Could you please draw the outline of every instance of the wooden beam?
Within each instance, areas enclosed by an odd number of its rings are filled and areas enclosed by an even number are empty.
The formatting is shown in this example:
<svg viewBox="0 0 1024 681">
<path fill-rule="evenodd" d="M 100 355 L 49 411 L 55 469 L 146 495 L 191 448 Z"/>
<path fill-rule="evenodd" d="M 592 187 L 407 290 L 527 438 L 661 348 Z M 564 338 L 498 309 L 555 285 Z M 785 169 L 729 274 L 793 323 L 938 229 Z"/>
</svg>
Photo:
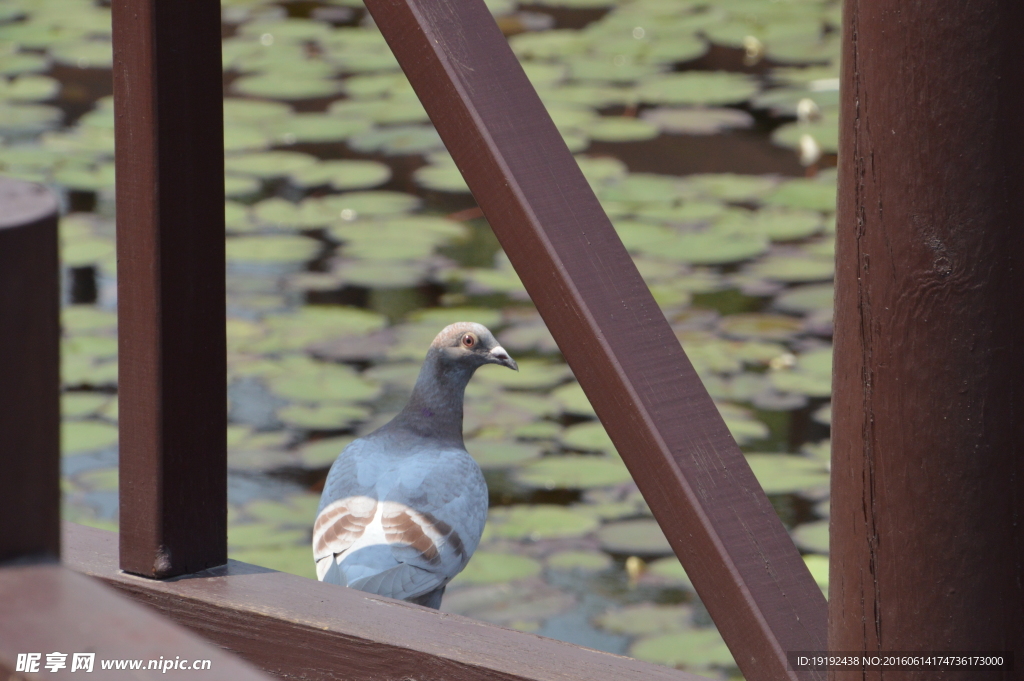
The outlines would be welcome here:
<svg viewBox="0 0 1024 681">
<path fill-rule="evenodd" d="M 55 196 L 43 186 L 0 177 L 0 561 L 31 556 L 58 557 L 60 544 L 59 507 L 60 434 L 59 315 L 60 295 L 57 224 L 58 207 Z"/>
<path fill-rule="evenodd" d="M 845 0 L 835 323 L 835 378 L 833 406 L 829 645 L 838 651 L 1015 651 L 1017 670 L 884 671 L 884 679 L 1023 679 L 1024 673 L 1024 353 L 1024 76 L 1019 57 L 1019 29 L 1024 23 L 1024 3 L 997 0 L 908 2 L 897 0 Z M 877 669 L 856 678 L 882 679 Z"/>
<path fill-rule="evenodd" d="M 366 5 L 396 56 L 537 307 L 608 432 L 748 681 L 820 677 L 818 673 L 789 671 L 785 651 L 825 649 L 826 602 L 612 226 L 482 0 L 367 0 Z"/>
<path fill-rule="evenodd" d="M 311 679 L 453 681 L 568 681 L 575 678 L 596 681 L 703 681 L 707 679 L 672 669 L 500 627 L 416 605 L 234 561 L 199 574 L 165 581 L 146 580 L 117 570 L 117 533 L 64 523 L 64 553 L 67 566 L 100 579 L 139 602 L 144 603 L 222 647 L 281 677 Z"/>
<path fill-rule="evenodd" d="M 155 578 L 193 572 L 225 562 L 227 525 L 225 271 L 221 41 L 220 4 L 215 0 L 116 0 L 112 1 L 116 158 L 119 348 L 120 493 L 121 565 L 125 570 Z"/>
<path fill-rule="evenodd" d="M 191 676 L 228 681 L 266 681 L 270 678 L 244 662 L 206 642 L 90 578 L 54 563 L 0 568 L 0 674 L 10 674 L 12 679 L 75 678 L 80 671 L 88 679 L 161 679 Z M 91 669 L 74 669 L 74 653 L 94 653 Z M 36 653 L 37 668 L 18 671 L 18 655 Z M 47 653 L 63 653 L 64 669 L 46 669 Z M 138 669 L 102 669 L 106 661 L 138 661 Z M 201 662 L 197 670 L 190 667 L 197 661 Z"/>
</svg>

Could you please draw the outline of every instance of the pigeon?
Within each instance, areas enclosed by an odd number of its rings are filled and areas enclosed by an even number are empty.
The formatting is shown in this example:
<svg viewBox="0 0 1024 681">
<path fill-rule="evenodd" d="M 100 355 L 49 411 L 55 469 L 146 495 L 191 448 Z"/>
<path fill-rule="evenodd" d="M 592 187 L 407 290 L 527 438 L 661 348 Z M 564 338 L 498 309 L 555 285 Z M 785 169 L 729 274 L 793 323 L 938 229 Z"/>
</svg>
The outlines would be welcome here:
<svg viewBox="0 0 1024 681">
<path fill-rule="evenodd" d="M 348 445 L 334 462 L 327 476 L 313 530 L 313 553 L 319 580 L 439 609 L 446 585 L 465 567 L 480 541 L 488 511 L 488 491 L 480 467 L 465 449 L 462 430 L 464 390 L 477 367 L 493 363 L 518 371 L 518 366 L 485 326 L 468 321 L 445 326 L 431 344 L 407 406 L 387 424 Z"/>
</svg>

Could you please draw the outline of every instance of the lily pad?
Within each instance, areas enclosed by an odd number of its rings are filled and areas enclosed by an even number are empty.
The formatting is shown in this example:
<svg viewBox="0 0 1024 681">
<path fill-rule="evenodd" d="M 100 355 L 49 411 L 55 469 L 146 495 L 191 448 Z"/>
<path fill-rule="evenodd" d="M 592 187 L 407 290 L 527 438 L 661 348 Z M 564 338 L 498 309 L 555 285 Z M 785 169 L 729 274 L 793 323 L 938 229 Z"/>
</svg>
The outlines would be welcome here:
<svg viewBox="0 0 1024 681">
<path fill-rule="evenodd" d="M 417 169 L 413 174 L 414 181 L 420 186 L 431 190 L 455 193 L 466 193 L 470 191 L 461 172 L 455 165 L 430 165 Z"/>
<path fill-rule="evenodd" d="M 754 119 L 750 114 L 736 109 L 695 107 L 684 108 L 658 107 L 646 110 L 641 115 L 642 119 L 651 123 L 664 132 L 678 134 L 701 135 L 711 135 L 730 129 L 753 127 Z"/>
<path fill-rule="evenodd" d="M 348 119 L 321 113 L 305 113 L 292 115 L 271 126 L 275 139 L 284 144 L 339 142 L 355 134 L 361 133 L 370 129 L 372 125 L 370 121 L 359 119 Z"/>
<path fill-rule="evenodd" d="M 346 366 L 322 363 L 317 373 L 289 373 L 271 376 L 266 379 L 269 387 L 274 394 L 285 399 L 313 402 L 320 401 L 337 401 L 358 402 L 372 400 L 380 394 L 381 388 L 378 384 L 365 380 Z"/>
<path fill-rule="evenodd" d="M 247 546 L 229 550 L 229 558 L 243 562 L 297 575 L 311 579 L 316 579 L 315 563 L 312 559 L 310 548 L 304 542 L 302 546 L 296 545 L 289 545 L 251 548 Z"/>
<path fill-rule="evenodd" d="M 826 556 L 809 554 L 803 556 L 804 561 L 808 568 L 812 577 L 818 585 L 827 596 L 828 592 L 829 578 L 829 558 Z"/>
<path fill-rule="evenodd" d="M 285 71 L 244 76 L 232 82 L 231 87 L 232 92 L 244 95 L 285 100 L 297 100 L 329 97 L 340 93 L 343 88 L 341 82 L 333 79 L 298 74 Z"/>
<path fill-rule="evenodd" d="M 315 156 L 289 151 L 267 151 L 241 154 L 225 157 L 225 172 L 264 178 L 283 177 L 307 167 L 314 166 L 318 161 Z"/>
<path fill-rule="evenodd" d="M 739 262 L 750 259 L 768 250 L 768 239 L 759 235 L 719 233 L 710 231 L 681 234 L 669 241 L 661 242 L 640 248 L 641 252 L 653 257 L 700 265 L 719 265 Z"/>
<path fill-rule="evenodd" d="M 775 281 L 790 283 L 812 282 L 829 280 L 834 277 L 835 267 L 834 259 L 829 257 L 811 257 L 800 255 L 773 255 L 763 260 L 750 266 L 747 271 L 756 276 Z"/>
<path fill-rule="evenodd" d="M 728 336 L 743 339 L 753 339 L 773 341 L 783 341 L 791 338 L 802 331 L 803 327 L 801 320 L 790 316 L 761 313 L 741 313 L 723 317 L 719 323 L 720 330 Z"/>
<path fill-rule="evenodd" d="M 829 484 L 829 474 L 821 462 L 806 457 L 783 454 L 755 454 L 746 454 L 747 460 L 766 494 L 782 494 L 817 488 L 827 488 Z"/>
<path fill-rule="evenodd" d="M 541 571 L 541 564 L 537 561 L 522 555 L 481 551 L 477 551 L 473 556 L 465 568 L 455 579 L 455 584 L 484 584 L 501 583 L 530 578 L 538 575 Z"/>
<path fill-rule="evenodd" d="M 489 366 L 482 367 L 476 374 L 476 382 L 499 385 L 508 389 L 521 390 L 539 390 L 549 388 L 562 382 L 571 375 L 568 366 L 562 363 L 557 363 L 529 359 L 518 362 L 519 372 L 508 371 L 505 367 Z"/>
<path fill-rule="evenodd" d="M 552 392 L 552 396 L 556 399 L 566 413 L 583 416 L 595 417 L 596 413 L 581 387 L 578 383 L 574 382 L 558 388 Z M 601 446 L 597 449 L 605 449 L 610 441 L 604 433 L 602 426 L 598 442 Z"/>
<path fill-rule="evenodd" d="M 301 236 L 282 236 L 243 236 L 229 237 L 226 242 L 226 257 L 228 261 L 263 262 L 297 263 L 309 260 L 322 248 L 320 242 Z"/>
<path fill-rule="evenodd" d="M 300 494 L 288 498 L 286 501 L 280 501 L 260 500 L 249 503 L 245 508 L 245 513 L 249 516 L 258 520 L 284 526 L 293 526 L 304 530 L 312 527 L 319 505 L 320 499 L 318 494 Z"/>
<path fill-rule="evenodd" d="M 807 238 L 820 231 L 824 225 L 820 214 L 810 211 L 765 208 L 758 211 L 732 210 L 723 214 L 715 222 L 715 228 L 719 230 L 763 235 L 774 241 L 790 241 Z"/>
<path fill-rule="evenodd" d="M 773 305 L 782 311 L 801 314 L 819 310 L 832 310 L 834 298 L 834 285 L 830 284 L 814 284 L 795 287 L 787 290 L 773 300 Z"/>
<path fill-rule="evenodd" d="M 672 554 L 672 550 L 661 529 L 657 522 L 652 519 L 639 519 L 616 522 L 601 527 L 598 533 L 602 549 L 614 554 L 636 555 L 643 556 L 666 555 Z"/>
<path fill-rule="evenodd" d="M 637 94 L 641 101 L 654 104 L 668 104 L 719 105 L 741 103 L 756 94 L 759 88 L 756 82 L 746 75 L 726 72 L 711 72 L 689 71 L 689 72 L 655 75 L 641 80 L 637 89 Z"/>
<path fill-rule="evenodd" d="M 428 125 L 414 125 L 410 126 L 396 126 L 384 128 L 378 128 L 354 135 L 348 139 L 348 144 L 353 150 L 365 153 L 382 153 L 388 155 L 402 155 L 423 154 L 433 151 L 444 149 L 444 145 L 435 129 Z"/>
<path fill-rule="evenodd" d="M 580 507 L 569 507 L 547 504 L 537 504 L 528 506 L 520 505 L 494 508 L 490 510 L 484 536 L 488 537 L 512 539 L 525 539 L 536 540 L 561 537 L 572 537 L 587 534 L 598 527 L 599 519 Z"/>
<path fill-rule="evenodd" d="M 613 563 L 610 557 L 603 553 L 595 551 L 567 550 L 555 553 L 547 557 L 546 564 L 549 568 L 558 570 L 586 572 L 598 572 L 609 568 Z"/>
<path fill-rule="evenodd" d="M 737 666 L 732 655 L 718 631 L 713 629 L 695 629 L 682 632 L 640 638 L 630 649 L 630 655 L 638 659 L 659 664 L 686 669 L 705 669 L 711 667 L 724 667 L 731 668 Z"/>
<path fill-rule="evenodd" d="M 828 182 L 824 182 L 819 179 L 793 179 L 782 184 L 778 190 L 765 198 L 765 202 L 771 205 L 785 206 L 790 208 L 814 210 L 829 213 L 836 211 L 836 184 Z"/>
<path fill-rule="evenodd" d="M 729 173 L 701 174 L 691 175 L 688 179 L 693 187 L 704 196 L 732 202 L 754 201 L 769 193 L 779 183 L 774 178 L 762 176 L 744 175 Z"/>
<path fill-rule="evenodd" d="M 796 527 L 791 533 L 797 546 L 807 551 L 824 554 L 828 554 L 829 550 L 829 520 L 824 520 L 802 524 Z"/>
<path fill-rule="evenodd" d="M 514 476 L 518 481 L 531 486 L 549 489 L 574 489 L 600 487 L 624 483 L 632 480 L 630 473 L 618 458 L 605 458 L 593 456 L 551 456 L 524 465 L 517 470 Z"/>
<path fill-rule="evenodd" d="M 642 119 L 623 117 L 601 117 L 586 125 L 583 132 L 593 140 L 605 142 L 632 142 L 653 139 L 660 134 L 659 128 L 654 124 Z"/>
<path fill-rule="evenodd" d="M 319 468 L 331 466 L 340 454 L 355 438 L 350 436 L 323 439 L 312 441 L 302 446 L 298 451 L 298 455 L 304 466 L 311 468 Z"/>
<path fill-rule="evenodd" d="M 606 612 L 594 619 L 595 624 L 605 630 L 620 634 L 632 636 L 640 636 L 680 631 L 692 628 L 693 608 L 685 605 L 659 605 L 644 603 Z"/>
<path fill-rule="evenodd" d="M 117 444 L 118 440 L 118 428 L 109 424 L 97 421 L 69 421 L 61 423 L 61 447 L 63 455 L 67 455 L 109 448 Z"/>
<path fill-rule="evenodd" d="M 470 440 L 467 444 L 467 448 L 472 456 L 483 469 L 510 468 L 539 458 L 543 449 L 536 445 L 498 440 Z"/>
<path fill-rule="evenodd" d="M 292 427 L 314 430 L 338 430 L 368 418 L 370 413 L 366 408 L 350 405 L 343 405 L 321 404 L 313 406 L 294 404 L 282 408 L 278 412 L 278 418 L 284 423 Z"/>
<path fill-rule="evenodd" d="M 79 418 L 91 416 L 97 412 L 113 398 L 109 395 L 102 393 L 80 392 L 68 392 L 61 395 L 61 414 L 63 418 Z"/>
<path fill-rule="evenodd" d="M 590 422 L 570 426 L 564 430 L 560 439 L 562 444 L 567 448 L 588 451 L 600 451 L 612 453 L 616 452 L 614 445 L 600 422 Z"/>
<path fill-rule="evenodd" d="M 693 585 L 680 562 L 674 555 L 656 560 L 648 564 L 648 572 L 672 583 L 681 585 L 691 591 L 695 591 Z"/>
<path fill-rule="evenodd" d="M 413 195 L 399 192 L 376 190 L 378 191 L 355 191 L 332 196 L 327 196 L 319 201 L 322 210 L 336 219 L 349 222 L 364 216 L 394 216 L 415 210 L 421 204 L 421 200 Z"/>
</svg>

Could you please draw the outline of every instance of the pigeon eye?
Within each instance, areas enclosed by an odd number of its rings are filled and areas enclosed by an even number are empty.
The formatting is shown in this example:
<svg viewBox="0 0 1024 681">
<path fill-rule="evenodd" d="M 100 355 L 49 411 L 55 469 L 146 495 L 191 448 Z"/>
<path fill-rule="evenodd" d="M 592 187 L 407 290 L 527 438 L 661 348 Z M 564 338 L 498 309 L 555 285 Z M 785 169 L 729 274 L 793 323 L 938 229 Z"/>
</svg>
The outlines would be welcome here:
<svg viewBox="0 0 1024 681">
<path fill-rule="evenodd" d="M 476 338 L 471 334 L 467 334 L 462 337 L 461 342 L 464 347 L 470 348 L 474 346 L 476 342 Z"/>
</svg>

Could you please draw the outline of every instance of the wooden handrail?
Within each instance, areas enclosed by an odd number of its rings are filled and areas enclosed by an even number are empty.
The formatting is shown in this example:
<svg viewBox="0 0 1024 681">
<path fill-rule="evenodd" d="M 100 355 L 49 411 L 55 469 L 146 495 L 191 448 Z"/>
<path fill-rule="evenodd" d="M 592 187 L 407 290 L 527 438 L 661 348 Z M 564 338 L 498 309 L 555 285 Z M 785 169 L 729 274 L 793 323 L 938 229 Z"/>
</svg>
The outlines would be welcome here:
<svg viewBox="0 0 1024 681">
<path fill-rule="evenodd" d="M 49 678 L 80 678 L 80 673 L 89 679 L 168 679 L 192 675 L 213 681 L 268 681 L 269 677 L 233 656 L 82 574 L 54 563 L 0 567 L 0 677 L 7 681 Z M 38 654 L 36 669 L 17 671 L 18 654 Z M 91 668 L 74 668 L 76 653 L 94 654 Z M 138 661 L 138 669 L 104 669 L 103 664 L 121 661 L 131 664 Z M 65 665 L 62 669 L 47 670 L 49 653 L 63 654 L 55 659 Z M 191 668 L 198 661 L 199 669 Z"/>
<path fill-rule="evenodd" d="M 789 671 L 785 651 L 825 650 L 826 602 L 596 198 L 482 0 L 367 0 L 367 5 L 537 307 L 608 432 L 747 679 L 818 678 L 820 673 Z"/>
<path fill-rule="evenodd" d="M 40 185 L 0 177 L 0 561 L 33 556 L 56 558 L 59 554 L 60 484 L 60 432 L 59 319 L 60 287 L 57 228 L 58 203 L 54 194 Z"/>
<path fill-rule="evenodd" d="M 64 552 L 68 566 L 97 578 L 222 647 L 281 677 L 311 679 L 454 681 L 565 681 L 570 678 L 591 681 L 706 681 L 705 677 L 537 636 L 379 596 L 234 561 L 199 574 L 168 580 L 151 580 L 117 570 L 117 533 L 64 523 Z"/>
<path fill-rule="evenodd" d="M 218 1 L 113 0 L 112 5 L 116 161 L 119 357 L 119 478 L 121 566 L 131 572 L 156 578 L 188 573 L 227 562 L 227 401 L 222 77 L 220 5 Z"/>
</svg>

